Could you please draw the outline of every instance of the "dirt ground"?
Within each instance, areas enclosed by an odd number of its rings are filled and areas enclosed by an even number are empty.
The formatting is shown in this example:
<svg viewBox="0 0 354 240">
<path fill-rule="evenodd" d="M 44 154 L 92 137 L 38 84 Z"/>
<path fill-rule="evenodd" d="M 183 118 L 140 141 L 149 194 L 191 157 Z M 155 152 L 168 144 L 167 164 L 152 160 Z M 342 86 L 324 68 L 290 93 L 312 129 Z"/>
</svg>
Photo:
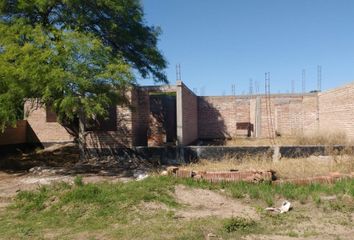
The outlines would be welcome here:
<svg viewBox="0 0 354 240">
<path fill-rule="evenodd" d="M 243 238 L 247 240 L 267 240 L 294 239 L 328 240 L 333 239 L 352 240 L 354 235 L 354 213 L 348 213 L 328 211 L 324 211 L 318 208 L 312 203 L 302 204 L 298 202 L 292 203 L 293 208 L 287 215 L 284 219 L 288 223 L 280 223 L 279 229 L 273 224 L 275 235 L 251 235 Z M 213 216 L 220 218 L 241 217 L 250 218 L 254 220 L 263 221 L 261 217 L 263 212 L 256 211 L 247 200 L 233 199 L 226 196 L 222 192 L 218 193 L 213 191 L 201 189 L 192 189 L 185 186 L 176 186 L 175 191 L 175 196 L 178 201 L 187 207 L 177 211 L 176 215 L 187 219 L 208 217 Z M 282 199 L 276 203 L 280 206 Z"/>
<path fill-rule="evenodd" d="M 176 200 L 186 206 L 184 208 L 177 211 L 176 216 L 184 218 L 200 218 L 214 216 L 221 218 L 229 218 L 238 216 L 241 217 L 251 218 L 255 220 L 260 218 L 259 217 L 254 208 L 250 207 L 250 206 L 239 201 L 234 200 L 224 195 L 209 190 L 201 189 L 191 189 L 187 187 L 182 185 L 178 185 L 175 189 L 175 196 Z"/>
<path fill-rule="evenodd" d="M 28 190 L 34 190 L 43 185 L 48 185 L 55 182 L 62 182 L 73 183 L 75 175 L 44 174 L 41 175 L 28 173 L 27 171 L 12 173 L 0 171 L 0 210 L 10 204 L 12 200 L 18 192 Z M 83 183 L 92 183 L 106 181 L 112 182 L 123 181 L 129 181 L 135 178 L 124 177 L 108 176 L 91 174 L 87 174 L 83 176 Z"/>
<path fill-rule="evenodd" d="M 270 223 L 276 234 L 272 235 L 250 235 L 244 238 L 247 240 L 296 239 L 318 239 L 325 240 L 336 239 L 349 240 L 353 239 L 354 233 L 354 212 L 348 213 L 337 211 L 325 211 L 316 207 L 313 203 L 301 204 L 294 201 L 292 211 L 288 212 L 284 219 L 287 223 Z M 171 209 L 162 204 L 148 203 L 144 203 L 141 207 L 149 211 L 162 210 L 170 210 L 175 212 L 176 218 L 181 220 L 185 219 L 190 221 L 194 219 L 198 219 L 212 216 L 219 218 L 242 217 L 250 218 L 256 221 L 262 221 L 262 211 L 256 209 L 252 203 L 244 199 L 233 199 L 227 196 L 222 190 L 215 191 L 191 188 L 179 185 L 175 187 L 174 195 L 177 201 L 182 204 L 183 208 Z M 28 190 L 33 190 L 42 185 L 47 185 L 56 181 L 73 182 L 75 176 L 69 175 L 48 174 L 40 175 L 26 172 L 14 173 L 0 172 L 0 211 L 10 204 L 13 198 L 19 191 Z M 87 183 L 106 181 L 112 182 L 133 180 L 133 178 L 126 178 L 111 176 L 88 175 L 83 175 L 83 181 Z M 276 204 L 279 205 L 282 200 L 280 199 Z M 279 229 L 277 229 L 277 224 L 279 224 Z"/>
</svg>

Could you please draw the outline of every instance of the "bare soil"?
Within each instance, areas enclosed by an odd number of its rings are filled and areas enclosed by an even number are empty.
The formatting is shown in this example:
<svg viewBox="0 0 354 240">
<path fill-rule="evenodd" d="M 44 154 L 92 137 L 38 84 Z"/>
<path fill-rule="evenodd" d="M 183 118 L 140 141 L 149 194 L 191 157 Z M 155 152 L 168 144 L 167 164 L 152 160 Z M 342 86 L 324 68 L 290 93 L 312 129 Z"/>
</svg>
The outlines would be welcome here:
<svg viewBox="0 0 354 240">
<path fill-rule="evenodd" d="M 258 215 L 254 209 L 238 200 L 232 199 L 220 193 L 220 194 L 209 190 L 201 189 L 192 189 L 182 185 L 178 185 L 175 189 L 175 196 L 178 202 L 186 206 L 184 208 L 177 211 L 176 216 L 184 218 L 202 218 L 206 217 L 215 216 L 220 218 L 241 217 L 245 217 L 255 219 L 259 219 Z"/>
</svg>

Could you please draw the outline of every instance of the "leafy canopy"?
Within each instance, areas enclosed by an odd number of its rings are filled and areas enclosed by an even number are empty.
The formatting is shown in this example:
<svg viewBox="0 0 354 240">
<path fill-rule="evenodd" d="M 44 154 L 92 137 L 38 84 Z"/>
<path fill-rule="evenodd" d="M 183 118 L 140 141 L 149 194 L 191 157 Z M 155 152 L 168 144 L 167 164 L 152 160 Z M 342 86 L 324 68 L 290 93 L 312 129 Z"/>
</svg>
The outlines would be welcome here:
<svg viewBox="0 0 354 240">
<path fill-rule="evenodd" d="M 163 72 L 166 62 L 156 47 L 158 32 L 155 28 L 143 25 L 143 13 L 139 2 L 134 0 L 100 0 L 96 1 L 42 0 L 26 0 L 8 1 L 0 0 L 0 67 L 0 131 L 7 125 L 14 123 L 21 113 L 23 103 L 25 98 L 31 98 L 52 107 L 62 122 L 71 121 L 81 114 L 88 118 L 107 115 L 108 105 L 120 103 L 125 100 L 124 94 L 128 86 L 134 83 L 131 67 L 137 69 L 143 77 L 150 75 L 158 81 L 167 81 Z"/>
</svg>

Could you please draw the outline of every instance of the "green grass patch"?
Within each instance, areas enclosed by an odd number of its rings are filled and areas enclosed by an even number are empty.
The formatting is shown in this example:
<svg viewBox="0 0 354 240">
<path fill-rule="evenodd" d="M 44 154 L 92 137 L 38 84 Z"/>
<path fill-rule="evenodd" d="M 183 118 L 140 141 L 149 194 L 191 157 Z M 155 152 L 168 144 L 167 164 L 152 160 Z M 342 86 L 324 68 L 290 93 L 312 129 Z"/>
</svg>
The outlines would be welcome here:
<svg viewBox="0 0 354 240">
<path fill-rule="evenodd" d="M 274 186 L 268 183 L 255 184 L 242 182 L 232 183 L 210 183 L 206 181 L 197 181 L 190 179 L 179 179 L 167 176 L 153 176 L 141 181 L 133 181 L 126 183 L 108 183 L 84 184 L 81 177 L 75 178 L 74 185 L 60 183 L 40 188 L 36 191 L 23 191 L 18 194 L 13 204 L 0 214 L 0 235 L 6 239 L 38 239 L 45 238 L 45 232 L 53 232 L 60 231 L 59 239 L 72 239 L 75 234 L 86 232 L 95 234 L 101 231 L 114 239 L 146 239 L 160 239 L 161 235 L 165 239 L 201 239 L 210 231 L 225 236 L 236 236 L 256 232 L 265 227 L 260 223 L 245 219 L 233 218 L 225 221 L 217 218 L 207 218 L 191 220 L 180 220 L 175 218 L 174 210 L 184 207 L 178 204 L 173 195 L 175 186 L 181 184 L 194 188 L 200 188 L 214 190 L 224 189 L 225 193 L 235 198 L 241 198 L 248 197 L 266 205 L 273 205 L 277 197 L 286 198 L 290 200 L 309 201 L 314 201 L 321 206 L 320 196 L 329 195 L 345 196 L 354 197 L 354 180 L 345 180 L 329 185 L 314 184 L 306 186 L 299 186 L 288 184 Z M 278 226 L 288 222 L 289 218 L 296 222 L 305 219 L 302 215 L 293 213 L 288 215 L 270 215 L 266 214 L 261 218 L 272 226 Z M 147 212 L 139 208 L 141 202 L 156 202 L 166 205 L 170 210 L 159 210 Z M 341 202 L 333 202 L 325 205 L 330 211 L 351 212 L 353 208 L 347 208 L 348 204 Z"/>
<path fill-rule="evenodd" d="M 255 221 L 251 219 L 241 218 L 243 217 L 234 217 L 230 219 L 228 219 L 226 220 L 223 226 L 224 230 L 228 233 L 237 232 L 246 233 L 250 233 L 255 232 L 255 229 L 257 229 L 257 225 Z"/>
</svg>

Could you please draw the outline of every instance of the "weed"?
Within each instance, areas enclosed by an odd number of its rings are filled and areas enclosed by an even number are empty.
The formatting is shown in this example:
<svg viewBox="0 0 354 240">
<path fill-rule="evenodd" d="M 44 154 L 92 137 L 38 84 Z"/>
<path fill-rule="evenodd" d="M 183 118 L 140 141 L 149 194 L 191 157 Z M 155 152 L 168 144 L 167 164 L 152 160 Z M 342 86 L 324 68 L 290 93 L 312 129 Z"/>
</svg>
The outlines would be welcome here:
<svg viewBox="0 0 354 240">
<path fill-rule="evenodd" d="M 287 235 L 290 237 L 297 237 L 295 238 L 299 237 L 298 233 L 294 232 L 295 231 L 290 231 L 290 233 L 289 231 Z"/>
<path fill-rule="evenodd" d="M 233 217 L 233 218 L 226 220 L 223 227 L 226 232 L 230 233 L 235 232 L 250 233 L 254 231 L 257 226 L 256 222 L 250 219 L 243 218 L 239 217 Z"/>
<path fill-rule="evenodd" d="M 79 187 L 82 187 L 84 184 L 82 176 L 79 175 L 75 177 L 74 180 L 74 184 Z"/>
</svg>

